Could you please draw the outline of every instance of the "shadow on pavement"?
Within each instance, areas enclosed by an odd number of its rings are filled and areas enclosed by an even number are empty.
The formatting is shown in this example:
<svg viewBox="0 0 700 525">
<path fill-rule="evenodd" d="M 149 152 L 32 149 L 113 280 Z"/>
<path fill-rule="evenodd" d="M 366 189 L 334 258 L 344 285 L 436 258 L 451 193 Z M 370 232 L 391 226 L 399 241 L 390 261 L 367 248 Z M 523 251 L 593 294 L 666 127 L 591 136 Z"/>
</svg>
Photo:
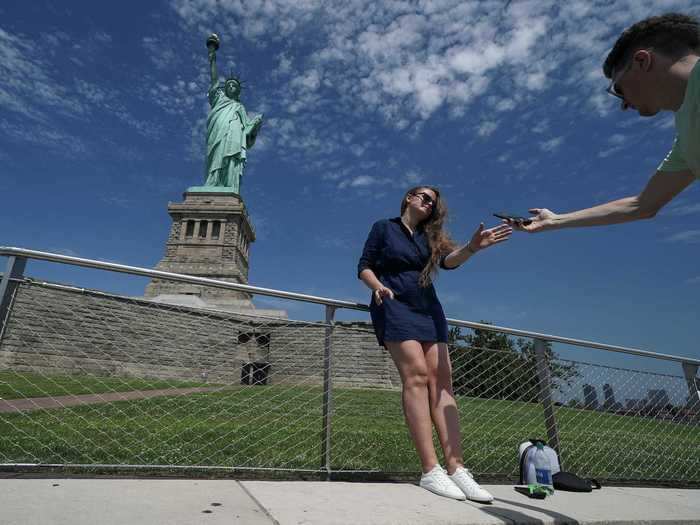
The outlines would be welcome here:
<svg viewBox="0 0 700 525">
<path fill-rule="evenodd" d="M 546 523 L 544 521 L 529 514 L 517 511 L 509 508 L 499 507 L 492 505 L 499 502 L 550 516 L 556 524 L 579 525 L 579 521 L 571 517 L 552 510 L 506 499 L 499 498 L 495 498 L 491 506 L 479 506 L 480 510 L 495 517 L 508 520 L 517 525 L 531 524 L 533 525 Z"/>
</svg>

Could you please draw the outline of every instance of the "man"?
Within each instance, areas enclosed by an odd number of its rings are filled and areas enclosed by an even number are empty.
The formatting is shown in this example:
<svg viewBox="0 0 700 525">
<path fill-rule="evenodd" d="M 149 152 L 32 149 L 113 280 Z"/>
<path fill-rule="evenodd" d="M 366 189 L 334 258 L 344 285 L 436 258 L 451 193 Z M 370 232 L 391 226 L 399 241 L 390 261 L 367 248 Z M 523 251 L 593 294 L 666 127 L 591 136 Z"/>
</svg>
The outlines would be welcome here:
<svg viewBox="0 0 700 525">
<path fill-rule="evenodd" d="M 216 50 L 220 44 L 217 35 L 211 35 L 207 41 L 209 56 L 211 81 L 208 95 L 211 108 L 207 120 L 207 150 L 205 187 L 221 187 L 240 195 L 240 188 L 248 150 L 253 147 L 262 122 L 262 115 L 249 120 L 243 105 L 240 101 L 241 82 L 233 76 L 226 79 L 223 89 L 220 85 L 216 64 Z"/>
<path fill-rule="evenodd" d="M 567 213 L 559 214 L 544 208 L 535 208 L 528 210 L 534 215 L 529 223 L 509 221 L 522 231 L 537 232 L 572 227 L 594 226 L 621 223 L 654 217 L 658 211 L 700 176 L 700 28 L 697 18 L 675 13 L 670 13 L 645 19 L 631 26 L 621 34 L 604 63 L 603 70 L 606 77 L 612 79 L 607 92 L 621 99 L 621 110 L 632 108 L 642 116 L 652 116 L 663 110 L 675 112 L 676 139 L 670 152 L 662 162 L 641 193 L 589 208 Z"/>
</svg>

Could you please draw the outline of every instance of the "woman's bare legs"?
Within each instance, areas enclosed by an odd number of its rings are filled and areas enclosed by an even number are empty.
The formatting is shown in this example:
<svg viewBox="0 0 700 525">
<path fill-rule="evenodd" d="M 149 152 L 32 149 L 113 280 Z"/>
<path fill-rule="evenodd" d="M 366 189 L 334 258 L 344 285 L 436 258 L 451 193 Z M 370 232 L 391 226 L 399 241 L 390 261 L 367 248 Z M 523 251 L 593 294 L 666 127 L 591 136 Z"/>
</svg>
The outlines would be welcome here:
<svg viewBox="0 0 700 525">
<path fill-rule="evenodd" d="M 452 474 L 459 466 L 463 467 L 461 436 L 459 424 L 459 415 L 452 387 L 452 371 L 448 348 L 445 343 L 423 343 L 422 347 L 427 368 L 430 414 L 438 435 L 444 454 L 448 473 Z"/>
<path fill-rule="evenodd" d="M 398 342 L 386 342 L 385 344 L 391 355 L 396 365 L 402 380 L 402 400 L 405 419 L 418 454 L 424 474 L 428 472 L 438 463 L 432 437 L 432 426 L 430 400 L 428 384 L 429 380 L 429 368 L 427 364 L 423 346 L 420 342 L 412 340 Z"/>
</svg>

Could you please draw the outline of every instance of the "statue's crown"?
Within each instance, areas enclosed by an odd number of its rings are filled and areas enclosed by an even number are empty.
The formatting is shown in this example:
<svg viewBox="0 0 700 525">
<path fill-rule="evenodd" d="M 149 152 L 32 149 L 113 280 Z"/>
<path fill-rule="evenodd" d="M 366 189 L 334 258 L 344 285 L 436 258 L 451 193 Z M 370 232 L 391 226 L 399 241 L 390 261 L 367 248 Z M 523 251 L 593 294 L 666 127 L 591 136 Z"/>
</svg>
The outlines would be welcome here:
<svg viewBox="0 0 700 525">
<path fill-rule="evenodd" d="M 244 81 L 241 79 L 237 76 L 231 71 L 229 75 L 225 80 L 225 84 L 229 82 L 230 81 L 235 81 L 242 89 Z"/>
</svg>

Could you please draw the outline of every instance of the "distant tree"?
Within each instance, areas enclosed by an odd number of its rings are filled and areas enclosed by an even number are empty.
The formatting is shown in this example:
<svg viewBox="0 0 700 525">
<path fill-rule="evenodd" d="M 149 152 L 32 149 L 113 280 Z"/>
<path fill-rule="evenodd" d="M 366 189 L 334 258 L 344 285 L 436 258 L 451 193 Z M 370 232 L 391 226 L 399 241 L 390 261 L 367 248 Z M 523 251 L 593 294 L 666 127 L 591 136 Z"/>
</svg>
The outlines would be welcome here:
<svg viewBox="0 0 700 525">
<path fill-rule="evenodd" d="M 536 366 L 534 341 L 520 338 L 513 338 L 503 333 L 474 329 L 464 335 L 459 327 L 452 327 L 449 333 L 449 342 L 450 355 L 453 367 L 453 386 L 455 394 L 476 397 L 534 402 L 538 400 L 539 384 Z M 545 359 L 549 366 L 553 389 L 558 390 L 565 384 L 569 384 L 580 375 L 575 365 L 563 363 L 557 360 L 549 342 L 545 347 Z M 483 320 L 482 324 L 491 324 Z"/>
</svg>

